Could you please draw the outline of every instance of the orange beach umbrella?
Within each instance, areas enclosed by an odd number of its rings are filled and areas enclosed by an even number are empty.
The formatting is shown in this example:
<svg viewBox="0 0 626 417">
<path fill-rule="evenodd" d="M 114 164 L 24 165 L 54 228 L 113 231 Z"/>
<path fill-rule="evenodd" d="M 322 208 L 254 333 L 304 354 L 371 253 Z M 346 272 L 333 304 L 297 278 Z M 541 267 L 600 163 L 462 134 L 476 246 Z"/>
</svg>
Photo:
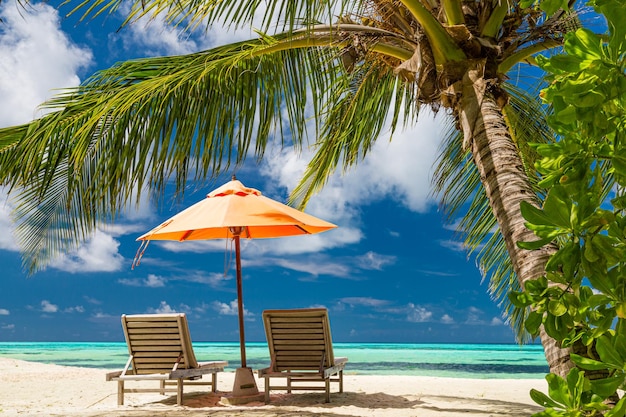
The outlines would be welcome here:
<svg viewBox="0 0 626 417">
<path fill-rule="evenodd" d="M 209 193 L 205 199 L 189 207 L 138 238 L 146 243 L 151 240 L 170 240 L 183 241 L 187 240 L 234 239 L 235 246 L 238 301 L 239 332 L 242 368 L 246 368 L 243 304 L 240 251 L 240 238 L 257 239 L 319 233 L 337 227 L 335 225 L 263 196 L 258 190 L 246 187 L 233 177 L 233 180 Z"/>
</svg>

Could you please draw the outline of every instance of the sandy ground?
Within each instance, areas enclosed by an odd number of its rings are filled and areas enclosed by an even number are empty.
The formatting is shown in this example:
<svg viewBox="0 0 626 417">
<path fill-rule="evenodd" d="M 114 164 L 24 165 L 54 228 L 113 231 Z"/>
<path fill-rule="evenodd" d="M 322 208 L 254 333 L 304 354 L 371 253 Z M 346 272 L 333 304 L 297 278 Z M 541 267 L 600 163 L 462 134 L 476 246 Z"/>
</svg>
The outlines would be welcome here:
<svg viewBox="0 0 626 417">
<path fill-rule="evenodd" d="M 463 416 L 480 417 L 495 416 L 526 417 L 541 410 L 529 397 L 531 387 L 546 392 L 546 382 L 541 379 L 526 380 L 522 379 L 496 380 L 401 376 L 344 375 L 344 393 L 338 393 L 336 384 L 331 385 L 331 404 L 324 403 L 324 392 L 272 392 L 272 400 L 270 405 L 259 402 L 236 406 L 219 404 L 220 399 L 232 389 L 234 372 L 219 373 L 217 394 L 213 394 L 200 387 L 185 388 L 184 406 L 176 406 L 176 394 L 140 393 L 125 394 L 125 405 L 117 407 L 117 383 L 104 381 L 107 370 L 58 366 L 28 362 L 0 357 L 0 416 L 26 416 L 145 417 L 158 415 L 166 417 L 209 416 L 244 416 L 259 417 L 282 416 L 312 417 L 367 416 L 400 416 L 439 417 Z M 263 393 L 263 380 L 257 380 L 259 390 Z M 159 382 L 144 381 L 153 387 Z"/>
</svg>

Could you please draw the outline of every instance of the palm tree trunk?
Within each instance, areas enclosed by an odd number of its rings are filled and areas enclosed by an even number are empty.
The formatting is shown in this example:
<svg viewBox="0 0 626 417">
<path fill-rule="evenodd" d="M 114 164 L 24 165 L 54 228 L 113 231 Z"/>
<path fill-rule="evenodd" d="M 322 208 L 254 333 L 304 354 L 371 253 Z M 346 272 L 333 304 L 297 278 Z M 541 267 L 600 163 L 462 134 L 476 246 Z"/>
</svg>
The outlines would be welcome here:
<svg viewBox="0 0 626 417">
<path fill-rule="evenodd" d="M 461 97 L 454 109 L 464 135 L 464 146 L 470 148 L 493 212 L 497 220 L 511 258 L 513 267 L 522 288 L 525 282 L 544 275 L 546 261 L 558 249 L 553 245 L 548 245 L 539 250 L 523 250 L 517 246 L 517 242 L 537 240 L 535 234 L 526 227 L 520 209 L 520 202 L 524 200 L 537 206 L 540 202 L 531 187 L 517 148 L 511 138 L 501 109 L 498 105 L 497 88 L 498 80 L 487 80 L 481 77 L 484 71 L 480 68 L 468 71 L 464 76 Z M 540 336 L 551 372 L 564 377 L 573 366 L 569 359 L 570 349 L 561 349 L 557 341 L 553 339 L 542 330 Z"/>
</svg>

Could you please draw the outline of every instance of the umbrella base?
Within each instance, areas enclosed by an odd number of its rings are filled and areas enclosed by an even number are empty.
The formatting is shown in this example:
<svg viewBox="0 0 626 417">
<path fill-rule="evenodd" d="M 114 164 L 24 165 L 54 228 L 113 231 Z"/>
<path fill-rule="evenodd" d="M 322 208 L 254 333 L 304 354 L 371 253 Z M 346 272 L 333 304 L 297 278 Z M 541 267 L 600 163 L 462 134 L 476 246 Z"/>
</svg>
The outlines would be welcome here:
<svg viewBox="0 0 626 417">
<path fill-rule="evenodd" d="M 253 373 L 251 368 L 245 367 L 247 368 L 240 368 L 236 369 L 233 390 L 231 395 L 228 395 L 221 398 L 221 402 L 225 404 L 234 405 L 243 404 L 253 402 L 264 401 L 264 393 L 259 393 Z"/>
</svg>

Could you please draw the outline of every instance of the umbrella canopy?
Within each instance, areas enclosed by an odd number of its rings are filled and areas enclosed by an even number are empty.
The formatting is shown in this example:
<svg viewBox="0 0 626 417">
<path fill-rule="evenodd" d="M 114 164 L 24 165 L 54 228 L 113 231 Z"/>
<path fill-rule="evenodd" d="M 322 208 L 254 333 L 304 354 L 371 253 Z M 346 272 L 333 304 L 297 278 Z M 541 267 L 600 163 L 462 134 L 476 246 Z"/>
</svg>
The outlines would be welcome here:
<svg viewBox="0 0 626 417">
<path fill-rule="evenodd" d="M 136 240 L 202 240 L 226 238 L 234 238 L 233 228 L 241 227 L 240 238 L 271 238 L 318 233 L 337 227 L 335 225 L 263 196 L 259 190 L 246 187 L 238 180 L 232 180 L 208 194 L 205 199 L 193 205 L 141 236 Z"/>
<path fill-rule="evenodd" d="M 184 210 L 138 238 L 143 241 L 158 240 L 202 240 L 230 238 L 234 239 L 236 256 L 240 344 L 242 367 L 246 368 L 243 310 L 243 298 L 241 281 L 240 238 L 269 238 L 320 233 L 338 226 L 325 221 L 263 196 L 258 190 L 246 187 L 239 181 L 234 179 L 208 194 L 206 198 Z"/>
</svg>

